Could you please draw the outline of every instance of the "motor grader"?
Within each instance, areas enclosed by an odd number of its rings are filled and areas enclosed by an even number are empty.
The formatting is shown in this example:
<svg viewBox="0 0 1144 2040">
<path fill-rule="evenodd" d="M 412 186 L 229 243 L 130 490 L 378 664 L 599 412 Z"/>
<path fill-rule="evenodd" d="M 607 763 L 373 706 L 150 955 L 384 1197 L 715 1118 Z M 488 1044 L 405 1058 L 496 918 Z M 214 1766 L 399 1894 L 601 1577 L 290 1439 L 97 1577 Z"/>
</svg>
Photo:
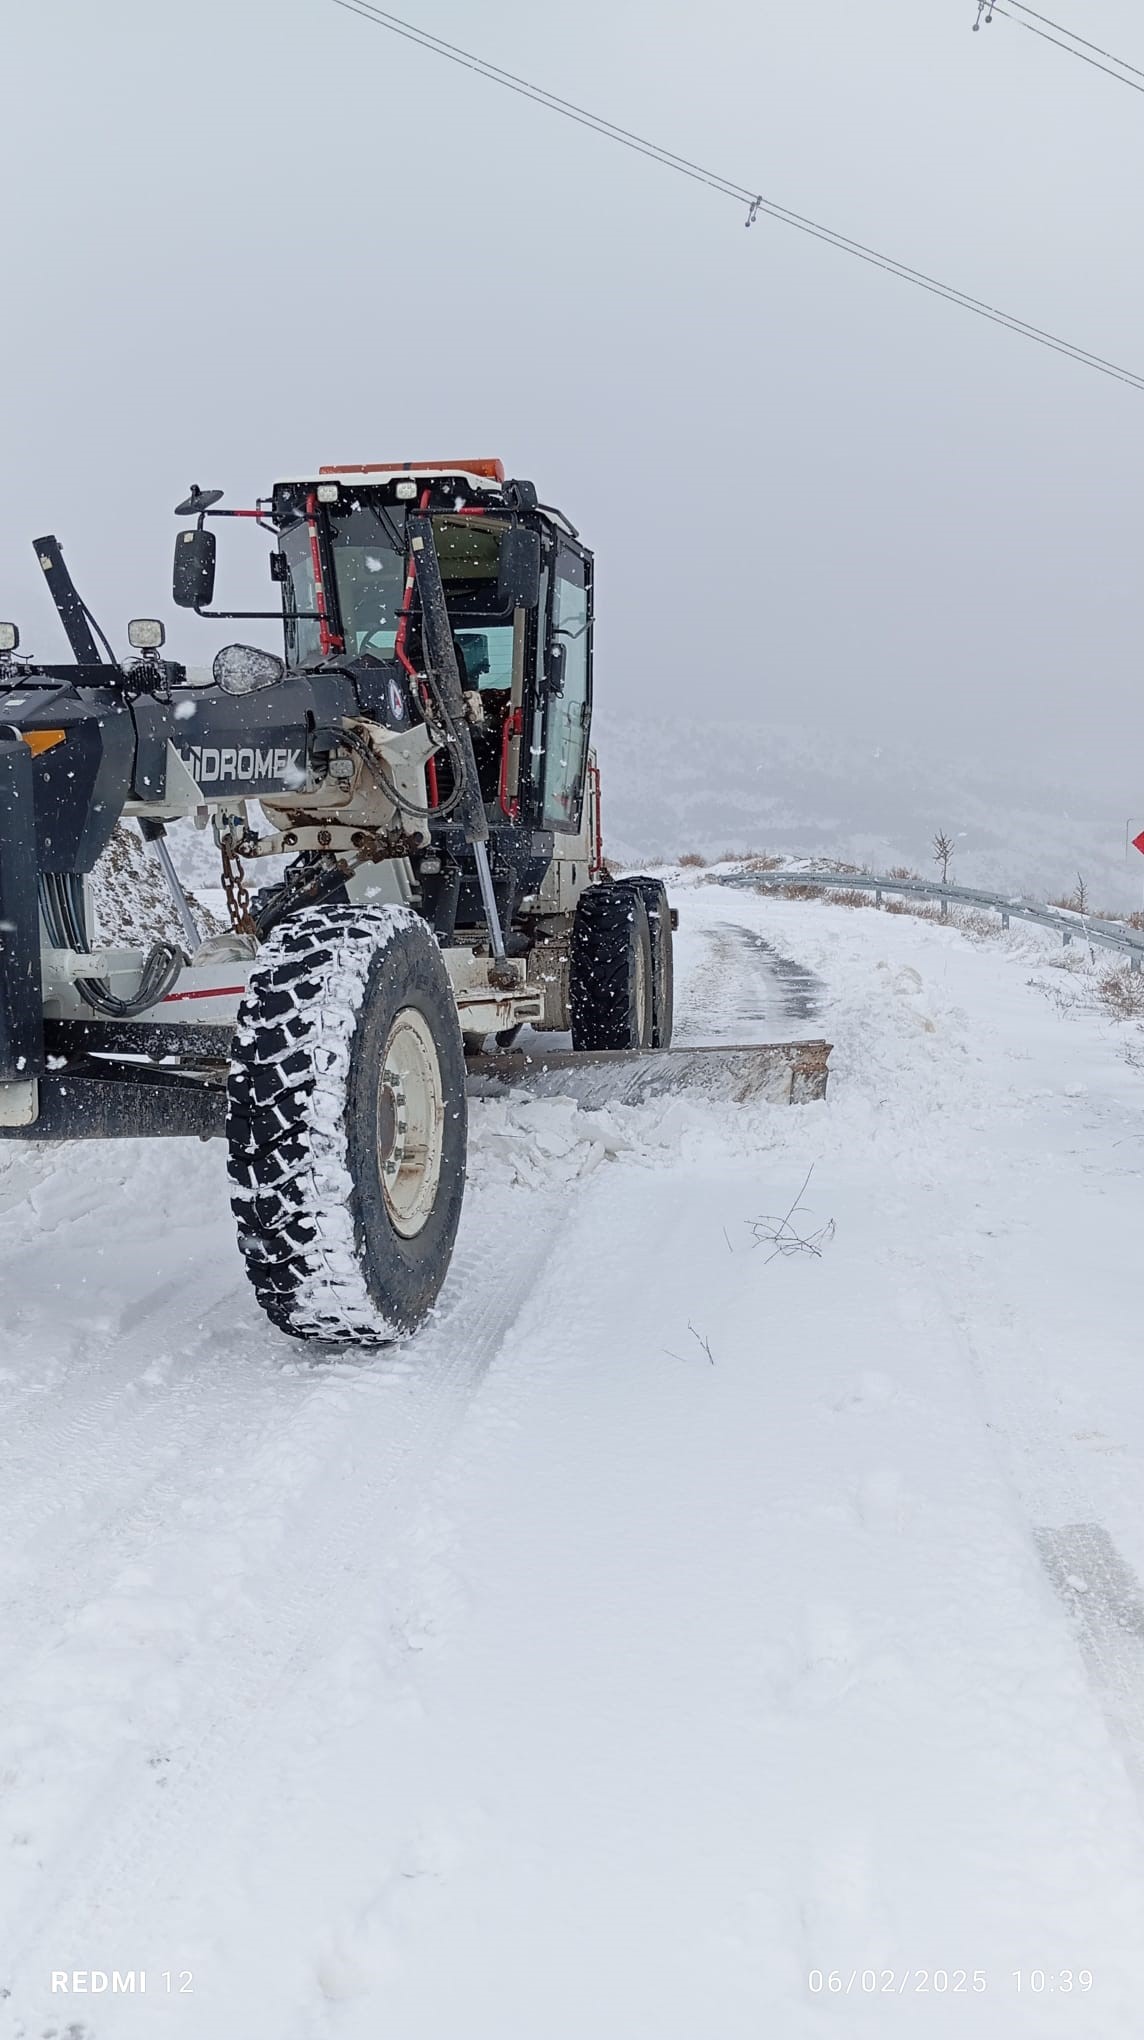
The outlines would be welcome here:
<svg viewBox="0 0 1144 2040">
<path fill-rule="evenodd" d="M 414 1331 L 432 1309 L 449 1265 L 466 1180 L 467 1090 L 496 1082 L 632 1097 L 685 1080 L 719 1081 L 730 1094 L 821 1095 L 825 1047 L 672 1053 L 672 914 L 658 878 L 611 876 L 603 860 L 599 775 L 590 745 L 593 667 L 593 559 L 571 522 L 493 460 L 337 466 L 280 482 L 250 510 L 223 507 L 221 490 L 193 488 L 178 508 L 172 597 L 202 617 L 276 622 L 285 634 L 282 655 L 237 642 L 217 653 L 207 685 L 165 655 L 162 623 L 139 618 L 127 627 L 131 656 L 119 660 L 76 589 L 54 536 L 34 544 L 74 657 L 66 666 L 22 658 L 15 624 L 0 625 L 0 1137 L 15 1139 L 224 1135 L 239 1245 L 260 1304 L 278 1327 L 298 1336 L 369 1345 Z M 136 950 L 100 946 L 93 932 L 91 873 L 122 820 L 134 821 L 161 863 L 182 936 Z M 269 534 L 278 605 L 265 611 L 215 610 L 216 522 L 245 518 Z M 204 936 L 165 839 L 169 824 L 190 817 L 213 832 L 232 926 Z M 569 1033 L 573 1048 L 545 1054 L 536 1036 Z"/>
</svg>

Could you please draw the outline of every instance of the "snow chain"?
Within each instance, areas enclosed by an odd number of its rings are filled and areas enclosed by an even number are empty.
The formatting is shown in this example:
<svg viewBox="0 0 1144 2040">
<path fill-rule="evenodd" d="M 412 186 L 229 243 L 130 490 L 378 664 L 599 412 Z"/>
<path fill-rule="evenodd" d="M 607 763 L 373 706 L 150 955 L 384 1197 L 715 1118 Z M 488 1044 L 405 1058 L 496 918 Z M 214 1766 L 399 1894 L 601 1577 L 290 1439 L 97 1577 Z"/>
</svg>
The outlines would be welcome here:
<svg viewBox="0 0 1144 2040">
<path fill-rule="evenodd" d="M 241 861 L 224 842 L 221 847 L 224 889 L 227 901 L 232 929 L 236 934 L 254 936 L 256 931 L 250 908 L 249 895 L 244 882 L 244 871 Z"/>
</svg>

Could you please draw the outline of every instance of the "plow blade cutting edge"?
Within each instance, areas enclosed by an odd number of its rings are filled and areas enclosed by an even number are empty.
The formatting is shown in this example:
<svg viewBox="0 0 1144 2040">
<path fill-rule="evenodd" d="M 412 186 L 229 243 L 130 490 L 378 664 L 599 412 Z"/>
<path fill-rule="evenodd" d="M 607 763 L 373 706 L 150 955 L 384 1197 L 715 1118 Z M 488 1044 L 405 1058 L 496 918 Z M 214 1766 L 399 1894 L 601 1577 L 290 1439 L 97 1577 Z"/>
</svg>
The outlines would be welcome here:
<svg viewBox="0 0 1144 2040">
<path fill-rule="evenodd" d="M 741 1104 L 756 1099 L 776 1103 L 805 1103 L 825 1097 L 831 1044 L 822 1040 L 670 1049 L 637 1054 L 626 1051 L 502 1053 L 469 1059 L 466 1085 L 471 1096 L 491 1096 L 501 1089 L 520 1089 L 534 1096 L 573 1096 L 582 1106 L 597 1107 L 612 1103 L 637 1104 L 684 1090 L 697 1092 L 709 1100 Z"/>
<path fill-rule="evenodd" d="M 571 1096 L 583 1107 L 641 1103 L 687 1090 L 715 1102 L 803 1103 L 825 1097 L 830 1045 L 821 1040 L 788 1043 L 646 1051 L 501 1053 L 468 1059 L 465 1084 L 470 1097 L 491 1097 L 511 1089 L 539 1097 Z M 93 1059 L 81 1073 L 42 1076 L 38 1085 L 38 1115 L 33 1123 L 0 1124 L 0 1139 L 35 1140 L 164 1136 L 222 1137 L 226 1129 L 226 1092 L 219 1084 L 179 1083 L 163 1067 L 100 1063 Z"/>
</svg>

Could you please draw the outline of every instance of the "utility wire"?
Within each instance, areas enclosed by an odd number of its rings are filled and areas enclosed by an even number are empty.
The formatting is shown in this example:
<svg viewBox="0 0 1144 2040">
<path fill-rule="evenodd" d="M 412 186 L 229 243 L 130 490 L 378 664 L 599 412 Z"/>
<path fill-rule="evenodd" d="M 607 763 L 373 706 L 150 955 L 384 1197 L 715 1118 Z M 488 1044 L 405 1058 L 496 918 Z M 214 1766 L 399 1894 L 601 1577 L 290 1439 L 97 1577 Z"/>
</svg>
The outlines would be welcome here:
<svg viewBox="0 0 1144 2040">
<path fill-rule="evenodd" d="M 1070 40 L 1107 58 L 1112 62 L 1144 79 L 1144 69 L 1135 66 L 1079 36 L 1076 32 L 1064 27 L 1025 4 L 1023 0 L 1011 0 L 1011 4 L 1019 13 L 1029 15 L 1066 35 Z"/>
<path fill-rule="evenodd" d="M 337 4 L 486 78 L 600 132 L 750 205 L 754 196 L 740 185 L 648 141 L 583 108 L 521 78 L 389 14 L 365 0 L 333 0 Z"/>
<path fill-rule="evenodd" d="M 975 33 L 983 21 L 987 27 L 995 15 L 1002 15 L 1028 31 L 1138 92 L 1144 92 L 1144 76 L 1143 71 L 1080 37 L 1032 9 L 1020 5 L 1020 0 L 1012 0 L 1009 6 L 999 4 L 999 0 L 978 0 L 978 20 L 973 24 Z M 1021 19 L 1024 14 L 1033 15 L 1036 21 L 1047 23 L 1047 27 L 1036 27 L 1031 20 Z M 1109 57 L 1109 63 L 1098 62 L 1098 57 Z M 1048 33 L 1048 28 L 1059 29 L 1058 35 Z M 1086 55 L 1085 50 L 1096 51 L 1096 55 Z M 1133 72 L 1135 77 L 1125 76 L 1126 72 Z M 1076 48 L 1073 44 L 1083 44 L 1083 48 Z M 1061 40 L 1062 35 L 1071 39 Z"/>
<path fill-rule="evenodd" d="M 748 207 L 746 225 L 750 227 L 761 212 L 901 279 L 1134 388 L 1144 390 L 1144 375 L 1128 369 L 1013 315 L 758 194 L 708 168 L 679 155 L 396 16 L 366 0 L 332 0 L 335 5 L 606 137 Z"/>
<path fill-rule="evenodd" d="M 1107 59 L 1117 69 L 1113 76 L 1128 71 L 1144 81 L 1144 70 L 1082 37 L 1076 32 L 1023 4 L 1023 0 L 1011 0 L 1008 8 L 999 5 L 996 0 L 980 0 L 978 21 L 975 25 L 975 33 L 980 24 L 980 18 L 983 13 L 987 21 L 995 13 L 1006 13 L 1011 19 L 1018 15 L 1028 15 L 1068 40 L 1058 46 L 1067 48 L 1070 54 L 1079 55 L 1079 50 L 1070 46 L 1077 45 Z M 1027 22 L 1021 21 L 1017 25 L 1028 26 Z"/>
</svg>

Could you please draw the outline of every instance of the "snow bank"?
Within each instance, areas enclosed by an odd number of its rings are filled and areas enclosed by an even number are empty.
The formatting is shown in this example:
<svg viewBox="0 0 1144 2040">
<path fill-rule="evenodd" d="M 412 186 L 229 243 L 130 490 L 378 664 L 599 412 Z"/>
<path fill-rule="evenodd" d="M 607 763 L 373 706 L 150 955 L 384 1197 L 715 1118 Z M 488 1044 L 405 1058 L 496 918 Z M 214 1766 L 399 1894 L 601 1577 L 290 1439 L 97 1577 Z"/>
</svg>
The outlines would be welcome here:
<svg viewBox="0 0 1144 2040">
<path fill-rule="evenodd" d="M 0 1153 L 0 1251 L 7 1274 L 0 1379 L 0 1766 L 7 1814 L 0 1840 L 0 2033 L 83 2027 L 97 2040 L 375 2040 L 383 2031 L 431 2040 L 583 2040 L 583 2035 L 868 2040 L 1137 2040 L 1144 1983 L 1144 1428 L 1137 1273 L 1144 1212 L 1144 1072 L 1124 1057 L 1139 1030 L 1111 1022 L 1033 931 L 984 942 L 911 918 L 746 897 L 701 885 L 678 888 L 682 1038 L 764 1038 L 780 1026 L 794 960 L 819 1007 L 805 1026 L 836 1043 L 824 1105 L 711 1111 L 690 1097 L 584 1113 L 563 1099 L 474 1102 L 471 1187 L 454 1267 L 429 1330 L 388 1355 L 313 1354 L 261 1321 L 236 1259 L 218 1147 L 159 1142 Z M 51 1970 L 146 1966 L 149 1995 L 72 2003 L 50 1993 Z M 774 1258 L 755 1221 L 788 1210 L 805 1184 L 793 1227 L 824 1248 Z M 168 1999 L 154 1983 L 186 1968 L 194 1989 Z M 1029 983 L 1061 977 L 1064 1002 Z"/>
</svg>

